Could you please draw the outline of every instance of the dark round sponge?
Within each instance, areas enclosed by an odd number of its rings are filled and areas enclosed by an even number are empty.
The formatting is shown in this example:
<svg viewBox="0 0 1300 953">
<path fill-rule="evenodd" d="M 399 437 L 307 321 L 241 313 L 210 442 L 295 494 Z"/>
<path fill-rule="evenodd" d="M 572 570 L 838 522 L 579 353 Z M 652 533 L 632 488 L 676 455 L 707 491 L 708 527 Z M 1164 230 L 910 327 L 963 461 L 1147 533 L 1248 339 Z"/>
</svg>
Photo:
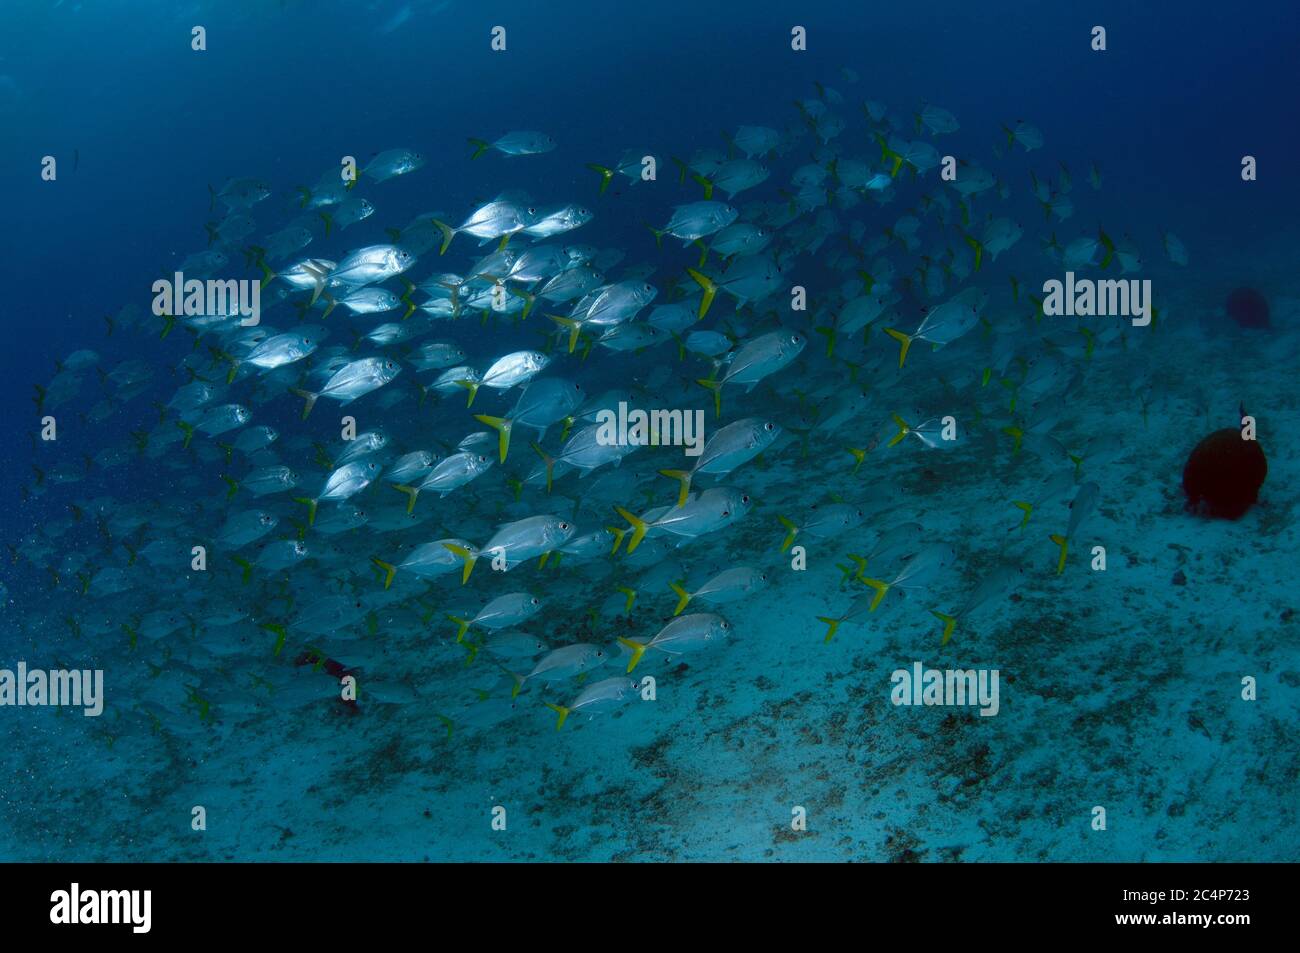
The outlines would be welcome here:
<svg viewBox="0 0 1300 953">
<path fill-rule="evenodd" d="M 1226 299 L 1225 308 L 1228 316 L 1241 327 L 1256 329 L 1266 329 L 1270 327 L 1270 310 L 1267 300 L 1259 291 L 1249 287 L 1240 287 L 1231 292 Z"/>
<path fill-rule="evenodd" d="M 1183 488 L 1186 495 L 1188 509 L 1207 516 L 1230 519 L 1240 518 L 1256 501 L 1267 474 L 1267 460 L 1257 440 L 1244 440 L 1239 429 L 1229 428 L 1214 432 L 1200 441 L 1189 456 L 1183 472 Z"/>
</svg>

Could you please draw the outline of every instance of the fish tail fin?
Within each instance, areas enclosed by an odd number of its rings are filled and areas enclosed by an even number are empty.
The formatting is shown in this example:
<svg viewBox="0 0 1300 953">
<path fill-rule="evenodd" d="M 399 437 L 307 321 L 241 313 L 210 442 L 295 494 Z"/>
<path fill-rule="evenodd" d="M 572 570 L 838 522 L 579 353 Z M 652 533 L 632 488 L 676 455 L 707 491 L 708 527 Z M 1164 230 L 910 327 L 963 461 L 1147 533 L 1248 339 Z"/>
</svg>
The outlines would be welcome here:
<svg viewBox="0 0 1300 953">
<path fill-rule="evenodd" d="M 444 254 L 451 243 L 455 233 L 453 229 L 445 223 L 433 218 L 431 221 L 434 226 L 438 228 L 442 235 L 442 240 L 440 248 L 440 255 Z"/>
<path fill-rule="evenodd" d="M 1060 551 L 1057 574 L 1063 573 L 1064 566 L 1066 561 L 1068 549 L 1068 538 L 1064 536 L 1056 534 L 1050 534 L 1050 539 L 1059 546 Z"/>
<path fill-rule="evenodd" d="M 452 615 L 446 617 L 457 624 L 457 631 L 456 642 L 461 643 L 471 624 L 471 622 L 460 617 Z"/>
<path fill-rule="evenodd" d="M 877 592 L 871 603 L 868 610 L 873 613 L 890 588 L 889 584 L 879 580 L 862 577 L 862 582 Z"/>
<path fill-rule="evenodd" d="M 236 494 L 239 488 L 239 483 L 235 480 L 227 475 L 222 474 L 220 477 L 229 487 L 227 491 L 226 498 L 229 499 L 233 498 Z"/>
<path fill-rule="evenodd" d="M 680 615 L 692 598 L 692 594 L 686 591 L 681 581 L 670 583 L 670 588 L 678 595 L 679 599 L 676 605 L 673 615 L 675 616 Z"/>
<path fill-rule="evenodd" d="M 632 532 L 626 551 L 629 555 L 637 548 L 649 528 L 647 523 L 627 510 L 621 507 L 615 507 L 618 514 L 628 522 Z"/>
<path fill-rule="evenodd" d="M 836 339 L 836 332 L 833 327 L 825 326 L 817 326 L 812 329 L 817 333 L 823 335 L 827 341 L 827 348 L 826 357 L 833 357 L 834 348 Z"/>
<path fill-rule="evenodd" d="M 397 570 L 397 566 L 381 560 L 377 557 L 372 557 L 372 562 L 384 573 L 384 590 L 389 589 L 391 585 Z"/>
<path fill-rule="evenodd" d="M 982 257 L 984 249 L 982 243 L 970 235 L 964 235 L 965 242 L 973 249 L 975 255 L 974 270 L 979 272 L 982 262 Z"/>
<path fill-rule="evenodd" d="M 715 379 L 710 378 L 708 379 L 697 379 L 696 383 L 708 390 L 712 392 L 715 406 L 715 418 L 720 416 L 721 392 L 722 382 Z"/>
<path fill-rule="evenodd" d="M 657 229 L 647 223 L 646 227 L 655 237 L 656 241 L 656 245 L 658 248 L 662 248 L 662 238 L 666 231 L 659 229 Z"/>
<path fill-rule="evenodd" d="M 560 731 L 572 710 L 564 706 L 548 702 L 543 702 L 546 706 L 557 713 L 558 717 L 556 725 L 556 731 Z"/>
<path fill-rule="evenodd" d="M 464 388 L 468 391 L 467 409 L 472 405 L 480 386 L 479 382 L 463 379 L 455 381 L 455 384 Z"/>
<path fill-rule="evenodd" d="M 509 293 L 523 300 L 525 305 L 520 317 L 521 321 L 526 320 L 531 312 L 536 303 L 536 295 L 524 290 L 511 287 L 508 289 Z"/>
<path fill-rule="evenodd" d="M 1013 505 L 1023 511 L 1023 516 L 1018 528 L 1023 529 L 1031 517 L 1033 506 L 1031 503 L 1023 501 L 1013 501 Z"/>
<path fill-rule="evenodd" d="M 548 315 L 551 319 L 559 325 L 569 330 L 569 335 L 568 352 L 573 354 L 581 329 L 581 322 L 573 318 L 554 315 Z"/>
<path fill-rule="evenodd" d="M 511 692 L 511 698 L 513 699 L 517 697 L 527 680 L 527 676 L 523 676 L 511 671 L 498 663 L 498 667 L 513 680 Z"/>
<path fill-rule="evenodd" d="M 333 220 L 329 213 L 324 211 L 317 213 L 324 223 L 325 229 L 325 236 L 329 236 L 330 233 L 333 227 Z"/>
<path fill-rule="evenodd" d="M 896 445 L 905 438 L 907 434 L 911 432 L 910 425 L 898 415 L 894 414 L 892 418 L 898 431 L 894 437 L 887 443 L 887 447 L 892 447 Z"/>
<path fill-rule="evenodd" d="M 616 591 L 626 595 L 624 614 L 629 616 L 636 599 L 637 591 L 631 587 L 621 586 L 616 588 Z"/>
<path fill-rule="evenodd" d="M 781 545 L 780 550 L 783 554 L 788 550 L 794 541 L 799 531 L 799 527 L 791 520 L 784 516 L 778 515 L 779 522 L 786 528 L 788 532 Z"/>
<path fill-rule="evenodd" d="M 306 506 L 308 511 L 308 515 L 307 526 L 313 526 L 318 504 L 316 499 L 304 497 L 294 497 L 292 501 Z"/>
<path fill-rule="evenodd" d="M 957 621 L 955 617 L 940 612 L 936 610 L 930 610 L 932 615 L 939 619 L 944 625 L 941 644 L 941 647 L 947 644 L 951 637 Z"/>
<path fill-rule="evenodd" d="M 900 342 L 899 369 L 903 367 L 912 340 L 911 336 L 894 328 L 883 328 L 884 332 L 895 339 Z"/>
<path fill-rule="evenodd" d="M 597 172 L 601 177 L 601 181 L 599 194 L 603 195 L 607 189 L 611 181 L 614 174 L 613 170 L 597 164 L 592 163 L 588 163 L 586 167 L 590 170 Z"/>
<path fill-rule="evenodd" d="M 277 639 L 274 646 L 273 653 L 276 657 L 281 653 L 287 637 L 287 630 L 284 625 L 276 623 L 264 623 L 259 627 L 277 635 Z"/>
<path fill-rule="evenodd" d="M 827 625 L 827 631 L 824 639 L 824 643 L 829 643 L 833 638 L 842 620 L 830 617 L 818 616 L 817 619 Z"/>
<path fill-rule="evenodd" d="M 851 474 L 856 475 L 865 460 L 868 451 L 864 448 L 860 448 L 846 447 L 846 451 L 852 455 L 857 460 Z"/>
<path fill-rule="evenodd" d="M 470 666 L 476 659 L 481 646 L 479 643 L 461 643 L 461 647 L 465 650 L 466 654 L 464 665 L 466 667 Z"/>
<path fill-rule="evenodd" d="M 499 434 L 499 443 L 500 461 L 504 463 L 506 461 L 513 421 L 511 419 L 478 414 L 474 415 L 477 420 L 494 428 Z"/>
<path fill-rule="evenodd" d="M 253 567 L 251 561 L 239 556 L 235 556 L 231 559 L 242 568 L 241 581 L 242 584 L 247 584 L 251 577 Z"/>
<path fill-rule="evenodd" d="M 406 485 L 392 484 L 393 488 L 407 495 L 408 496 L 407 507 L 406 511 L 408 514 L 412 512 L 419 494 L 419 488 Z"/>
<path fill-rule="evenodd" d="M 632 654 L 626 671 L 629 674 L 634 670 L 641 660 L 647 648 L 647 644 L 619 636 L 618 642 L 622 645 L 630 650 Z"/>
<path fill-rule="evenodd" d="M 688 275 L 703 289 L 703 294 L 698 315 L 698 319 L 704 319 L 718 291 L 718 287 L 712 279 L 698 270 L 691 268 L 687 268 Z"/>
<path fill-rule="evenodd" d="M 706 177 L 697 173 L 692 175 L 692 179 L 704 189 L 704 200 L 711 200 L 713 195 L 714 183 Z"/>
<path fill-rule="evenodd" d="M 1013 439 L 1013 456 L 1017 455 L 1021 447 L 1024 434 L 1022 429 L 1013 425 L 1009 425 L 1001 428 L 1001 432 L 1009 436 Z"/>
<path fill-rule="evenodd" d="M 685 361 L 685 345 L 683 339 L 675 332 L 669 332 L 672 339 L 677 345 L 678 355 L 679 361 Z"/>
<path fill-rule="evenodd" d="M 546 477 L 546 486 L 548 495 L 552 488 L 555 459 L 546 453 L 535 441 L 530 444 L 534 450 L 542 459 L 545 467 Z"/>
<path fill-rule="evenodd" d="M 672 162 L 679 167 L 679 184 L 684 184 L 686 176 L 689 170 L 687 163 L 676 157 L 670 157 Z"/>
<path fill-rule="evenodd" d="M 471 160 L 479 158 L 485 151 L 490 148 L 491 144 L 483 139 L 469 137 L 467 141 L 476 149 L 471 156 Z"/>
<path fill-rule="evenodd" d="M 626 529 L 619 527 L 611 526 L 606 528 L 615 536 L 614 543 L 610 553 L 611 557 L 618 552 L 623 539 L 626 534 Z"/>
<path fill-rule="evenodd" d="M 314 406 L 319 395 L 299 388 L 290 388 L 291 392 L 300 397 L 305 401 L 302 413 L 302 419 L 306 419 Z"/>
<path fill-rule="evenodd" d="M 443 543 L 444 547 L 454 554 L 460 557 L 463 561 L 462 580 L 462 585 L 466 584 L 479 557 L 466 548 L 455 544 L 447 543 Z"/>
<path fill-rule="evenodd" d="M 697 246 L 701 249 L 700 259 L 697 264 L 697 268 L 702 268 L 706 263 L 710 250 L 709 246 L 705 245 L 701 239 L 697 239 L 691 243 Z"/>
<path fill-rule="evenodd" d="M 664 476 L 673 479 L 678 480 L 680 484 L 677 506 L 684 505 L 689 494 L 692 477 L 692 471 L 667 469 L 663 469 L 658 472 Z"/>
<path fill-rule="evenodd" d="M 1109 265 L 1115 254 L 1115 247 L 1114 243 L 1104 231 L 1099 229 L 1098 235 L 1100 243 L 1107 250 L 1099 267 L 1104 269 Z"/>
<path fill-rule="evenodd" d="M 194 427 L 190 424 L 184 421 L 178 421 L 177 426 L 184 434 L 183 449 L 188 449 L 194 435 L 195 431 Z"/>
</svg>

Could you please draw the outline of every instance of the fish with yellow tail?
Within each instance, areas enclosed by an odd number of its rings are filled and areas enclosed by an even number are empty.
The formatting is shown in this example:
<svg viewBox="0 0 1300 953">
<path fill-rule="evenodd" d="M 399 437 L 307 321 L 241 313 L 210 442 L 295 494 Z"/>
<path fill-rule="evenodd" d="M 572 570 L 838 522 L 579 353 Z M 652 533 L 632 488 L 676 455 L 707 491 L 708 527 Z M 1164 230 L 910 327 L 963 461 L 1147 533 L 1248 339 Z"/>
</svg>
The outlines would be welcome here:
<svg viewBox="0 0 1300 953">
<path fill-rule="evenodd" d="M 789 365 L 800 355 L 806 346 L 807 340 L 801 333 L 787 330 L 778 330 L 761 335 L 746 342 L 736 349 L 726 365 L 726 373 L 720 378 L 698 379 L 697 383 L 714 394 L 715 416 L 720 416 L 722 386 L 729 383 L 745 385 L 747 391 L 752 391 L 759 381 Z"/>
<path fill-rule="evenodd" d="M 585 715 L 591 717 L 616 710 L 639 696 L 640 687 L 636 681 L 625 676 L 615 676 L 592 684 L 583 689 L 567 706 L 544 701 L 545 705 L 557 714 L 556 731 L 561 730 L 570 715 Z"/>
<path fill-rule="evenodd" d="M 669 587 L 680 597 L 673 614 L 678 617 L 692 600 L 698 599 L 711 605 L 720 604 L 747 598 L 765 587 L 768 579 L 767 573 L 750 567 L 736 567 L 719 573 L 692 592 L 687 591 L 682 581 L 672 582 Z"/>
<path fill-rule="evenodd" d="M 907 333 L 891 327 L 883 331 L 900 343 L 899 368 L 903 367 L 912 342 L 916 340 L 924 340 L 938 348 L 950 343 L 965 335 L 979 323 L 979 318 L 987 293 L 975 288 L 971 288 L 929 311 L 915 331 Z"/>
<path fill-rule="evenodd" d="M 691 470 L 662 469 L 659 474 L 679 481 L 680 487 L 677 506 L 683 506 L 689 496 L 693 478 L 699 474 L 724 476 L 760 454 L 781 434 L 781 428 L 772 421 L 756 418 L 745 418 L 731 423 L 714 432 L 699 451 L 699 456 Z"/>
<path fill-rule="evenodd" d="M 395 575 L 399 570 L 424 579 L 430 579 L 462 568 L 462 584 L 466 583 L 479 556 L 479 549 L 464 539 L 447 538 L 416 546 L 401 563 L 389 563 L 372 556 L 372 562 L 384 573 L 384 588 L 388 589 L 392 585 Z"/>
<path fill-rule="evenodd" d="M 675 618 L 649 640 L 641 640 L 621 637 L 617 640 L 630 654 L 627 670 L 629 674 L 637 667 L 647 651 L 654 650 L 672 656 L 695 651 L 721 642 L 730 635 L 731 625 L 721 616 L 710 613 L 695 613 Z"/>
<path fill-rule="evenodd" d="M 948 544 L 931 544 L 917 552 L 908 559 L 892 580 L 885 581 L 863 577 L 862 582 L 875 591 L 869 610 L 873 613 L 890 590 L 919 591 L 927 588 L 940 577 L 955 563 L 956 553 Z"/>
<path fill-rule="evenodd" d="M 1024 572 L 1020 567 L 1005 565 L 996 569 L 982 580 L 958 610 L 949 615 L 936 610 L 930 610 L 932 614 L 944 624 L 941 647 L 948 643 L 957 625 L 973 612 L 985 605 L 1007 597 L 1011 592 L 1024 578 Z"/>
<path fill-rule="evenodd" d="M 1099 501 L 1100 489 L 1097 483 L 1088 482 L 1080 487 L 1070 505 L 1071 512 L 1069 522 L 1065 534 L 1050 534 L 1050 538 L 1060 549 L 1057 573 L 1062 574 L 1067 557 L 1069 541 L 1076 538 L 1079 528 L 1095 511 Z"/>
</svg>

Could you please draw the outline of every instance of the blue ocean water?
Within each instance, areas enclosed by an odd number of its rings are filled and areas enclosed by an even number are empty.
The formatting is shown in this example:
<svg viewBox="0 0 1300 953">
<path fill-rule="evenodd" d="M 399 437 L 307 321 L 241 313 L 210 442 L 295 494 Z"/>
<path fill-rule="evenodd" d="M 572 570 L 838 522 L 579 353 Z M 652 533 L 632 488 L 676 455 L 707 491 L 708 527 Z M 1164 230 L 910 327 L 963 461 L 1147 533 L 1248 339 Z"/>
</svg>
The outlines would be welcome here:
<svg viewBox="0 0 1300 953">
<path fill-rule="evenodd" d="M 7 3 L 0 13 L 0 262 L 4 262 L 4 606 L 0 665 L 104 669 L 105 714 L 4 707 L 3 855 L 15 859 L 1134 860 L 1295 859 L 1299 679 L 1293 602 L 1297 334 L 1295 124 L 1287 113 L 1300 21 L 1289 4 L 1044 4 L 608 3 L 315 2 L 79 3 Z M 700 380 L 728 372 L 668 340 L 628 353 L 594 345 L 585 359 L 547 336 L 561 303 L 540 301 L 527 318 L 460 315 L 425 338 L 456 342 L 479 373 L 508 352 L 547 347 L 549 375 L 579 381 L 590 396 L 628 385 L 646 405 L 704 410 L 709 431 L 745 416 L 775 421 L 784 437 L 768 451 L 707 482 L 752 496 L 743 521 L 677 547 L 648 536 L 643 553 L 488 571 L 384 587 L 371 561 L 441 537 L 485 543 L 499 523 L 552 512 L 591 532 L 674 502 L 675 486 L 655 471 L 682 465 L 667 447 L 641 450 L 617 468 L 631 483 L 608 501 L 575 475 L 517 488 L 540 458 L 516 435 L 507 462 L 445 499 L 419 498 L 420 527 L 303 534 L 311 561 L 250 579 L 215 545 L 210 579 L 135 556 L 151 542 L 212 540 L 231 513 L 264 507 L 290 539 L 304 510 L 285 495 L 227 500 L 221 476 L 253 467 L 204 434 L 145 453 L 136 434 L 180 433 L 164 406 L 193 373 L 222 384 L 228 343 L 151 317 L 151 285 L 207 246 L 211 189 L 244 177 L 266 182 L 272 196 L 248 210 L 263 237 L 303 215 L 297 193 L 350 157 L 413 149 L 425 162 L 411 174 L 356 186 L 375 214 L 284 259 L 339 258 L 435 211 L 453 226 L 502 192 L 591 209 L 592 221 L 552 241 L 621 251 L 607 278 L 651 283 L 657 306 L 700 291 L 686 274 L 700 250 L 649 233 L 703 191 L 677 168 L 746 124 L 780 132 L 767 179 L 733 199 L 743 222 L 765 222 L 781 286 L 749 304 L 721 293 L 697 328 L 730 333 L 732 349 L 777 329 L 803 337 L 803 351 L 750 392 L 724 384 L 720 418 Z M 508 414 L 519 392 L 421 396 L 431 377 L 407 365 L 392 386 L 339 410 L 325 401 L 303 422 L 293 380 L 239 378 L 229 395 L 282 435 L 270 450 L 314 487 L 339 449 L 339 414 L 388 431 L 394 450 L 450 451 L 481 426 L 472 413 Z M 696 656 L 646 653 L 655 696 L 555 731 L 552 710 L 627 665 L 618 639 L 651 639 L 672 617 L 679 578 L 695 588 L 720 571 L 749 565 L 767 573 L 767 588 L 718 607 L 732 633 Z M 1038 317 L 1028 297 L 1067 269 L 1042 249 L 1101 233 L 1137 248 L 1161 316 L 1150 329 L 1116 318 Z M 591 642 L 611 655 L 601 671 L 509 695 L 520 666 L 467 653 L 447 618 L 524 589 L 545 604 L 520 630 L 552 647 Z M 1236 521 L 1186 514 L 1179 482 L 1187 454 L 1210 431 L 1239 426 L 1243 410 L 1257 419 L 1270 470 L 1257 505 Z M 851 569 L 885 531 L 912 521 L 956 556 L 932 581 L 845 620 L 830 643 L 818 617 L 839 618 L 869 589 Z M 936 169 L 902 169 L 884 193 L 846 192 L 830 167 L 855 158 L 889 174 L 877 136 L 925 143 L 994 174 L 999 184 L 962 205 Z M 998 715 L 891 704 L 891 673 L 914 664 L 1000 671 Z M 980 321 L 959 341 L 920 338 L 901 370 L 886 325 L 915 330 L 925 312 L 972 287 L 986 295 Z M 886 317 L 829 345 L 825 334 L 883 259 L 895 275 Z M 843 536 L 805 535 L 807 566 L 795 568 L 779 516 L 806 526 L 814 504 L 866 511 Z M 462 275 L 497 246 L 458 234 L 444 256 L 425 248 L 404 276 Z M 1006 562 L 1024 576 L 940 644 L 941 623 Z M 559 144 L 541 155 L 470 157 L 469 136 L 492 140 L 512 130 L 542 130 Z M 992 215 L 1015 219 L 1024 237 L 976 272 L 966 241 Z M 894 416 L 954 417 L 965 439 L 950 450 L 895 436 Z M 1066 532 L 1075 495 L 1095 481 L 1101 502 L 1061 574 L 1050 533 Z M 39 410 L 32 398 L 79 348 L 97 352 L 65 404 Z M 291 624 L 310 603 L 346 594 L 358 611 L 337 627 L 300 635 Z M 589 164 L 610 165 L 630 150 L 658 158 L 655 182 L 616 177 L 604 195 Z M 1243 328 L 1223 310 L 1228 293 L 1245 285 L 1269 300 L 1269 328 Z M 336 346 L 402 314 L 324 318 Z M 1017 507 L 1065 471 L 1074 479 L 1022 529 Z M 1004 426 L 1051 437 L 1076 461 L 1013 446 Z M 373 514 L 401 508 L 402 497 L 378 480 L 354 501 Z M 1001 129 L 1023 120 L 1042 130 L 1041 150 L 1009 144 Z M 928 103 L 952 112 L 961 128 L 937 133 L 914 118 Z M 136 621 L 179 606 L 186 624 L 153 636 Z M 344 704 L 326 657 L 357 675 L 361 700 Z M 152 369 L 144 389 L 102 375 L 129 360 Z M 1031 188 L 1073 199 L 1069 219 L 1043 211 Z M 232 245 L 227 277 L 258 278 L 242 252 L 254 239 Z M 798 172 L 812 165 L 828 178 L 811 205 Z M 83 462 L 111 446 L 131 449 L 111 468 Z M 284 303 L 264 323 L 285 330 L 300 320 Z M 480 693 L 506 707 L 476 725 Z M 898 237 L 904 216 L 920 223 L 916 247 Z M 1169 259 L 1167 232 L 1187 246 L 1186 265 Z M 57 441 L 38 440 L 45 412 L 58 419 Z M 1051 370 L 1041 392 L 1025 388 L 1033 367 Z M 790 310 L 792 285 L 806 287 L 808 310 Z M 920 549 L 879 567 L 887 582 Z M 408 355 L 362 342 L 350 355 Z M 92 582 L 106 568 L 122 574 L 122 588 Z M 1090 567 L 1091 546 L 1107 548 L 1105 572 Z M 1257 158 L 1258 179 L 1242 181 L 1242 157 Z M 279 655 L 267 623 L 290 629 Z M 1014 342 L 999 366 L 991 340 Z M 718 254 L 700 269 L 723 280 Z M 559 424 L 540 443 L 558 453 Z"/>
</svg>

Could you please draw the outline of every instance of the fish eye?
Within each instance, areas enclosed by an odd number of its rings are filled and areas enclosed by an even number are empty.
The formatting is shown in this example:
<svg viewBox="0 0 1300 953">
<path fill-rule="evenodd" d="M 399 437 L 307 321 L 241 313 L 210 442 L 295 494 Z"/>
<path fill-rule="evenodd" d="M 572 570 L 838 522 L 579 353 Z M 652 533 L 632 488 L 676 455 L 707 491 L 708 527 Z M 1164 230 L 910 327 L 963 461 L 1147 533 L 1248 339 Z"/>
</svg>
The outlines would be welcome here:
<svg viewBox="0 0 1300 953">
<path fill-rule="evenodd" d="M 528 215 L 535 215 L 536 213 L 536 209 L 532 207 L 530 207 L 526 210 Z"/>
<path fill-rule="evenodd" d="M 764 425 L 764 429 L 770 432 L 774 429 L 774 423 L 768 422 Z"/>
</svg>

